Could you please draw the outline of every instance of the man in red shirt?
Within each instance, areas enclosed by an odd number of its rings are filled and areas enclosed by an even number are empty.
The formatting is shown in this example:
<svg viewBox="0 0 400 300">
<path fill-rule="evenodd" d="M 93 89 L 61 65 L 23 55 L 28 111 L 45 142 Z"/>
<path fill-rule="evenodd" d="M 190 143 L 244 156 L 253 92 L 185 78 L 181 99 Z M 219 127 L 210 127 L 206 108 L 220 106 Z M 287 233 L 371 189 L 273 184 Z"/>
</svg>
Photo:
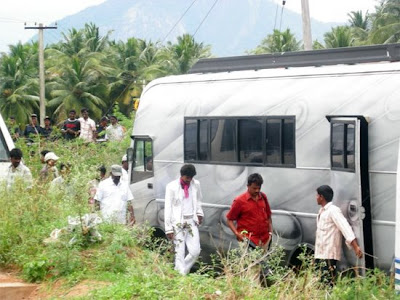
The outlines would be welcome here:
<svg viewBox="0 0 400 300">
<path fill-rule="evenodd" d="M 238 241 L 242 241 L 247 238 L 248 239 L 257 246 L 267 248 L 272 236 L 272 229 L 271 210 L 266 195 L 260 191 L 263 180 L 260 174 L 255 173 L 248 176 L 247 191 L 239 196 L 235 198 L 230 210 L 227 215 L 228 225 L 237 238 Z M 234 220 L 237 223 L 235 228 Z"/>
</svg>

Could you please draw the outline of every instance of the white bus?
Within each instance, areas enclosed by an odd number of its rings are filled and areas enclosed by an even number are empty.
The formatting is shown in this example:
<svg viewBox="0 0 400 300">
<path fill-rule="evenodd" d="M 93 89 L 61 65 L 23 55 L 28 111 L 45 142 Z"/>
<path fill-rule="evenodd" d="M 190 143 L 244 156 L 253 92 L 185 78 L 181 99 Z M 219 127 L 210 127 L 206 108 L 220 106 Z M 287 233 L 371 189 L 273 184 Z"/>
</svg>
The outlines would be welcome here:
<svg viewBox="0 0 400 300">
<path fill-rule="evenodd" d="M 396 171 L 400 130 L 400 44 L 377 46 L 201 60 L 189 74 L 162 78 L 153 81 L 144 89 L 133 127 L 130 172 L 131 188 L 135 198 L 134 205 L 138 221 L 151 223 L 162 236 L 164 225 L 164 196 L 166 184 L 179 176 L 179 170 L 184 163 L 193 163 L 197 170 L 197 179 L 201 182 L 203 194 L 204 224 L 200 227 L 201 243 L 204 252 L 214 251 L 215 247 L 227 248 L 236 242 L 226 223 L 226 215 L 234 198 L 246 190 L 247 176 L 252 173 L 260 173 L 265 180 L 262 189 L 267 195 L 271 206 L 274 231 L 273 240 L 283 246 L 287 254 L 286 263 L 294 264 L 303 244 L 312 252 L 314 246 L 318 206 L 315 199 L 316 188 L 323 184 L 331 185 L 335 192 L 334 203 L 340 207 L 352 226 L 360 243 L 367 255 L 361 260 L 357 260 L 353 253 L 344 246 L 341 267 L 357 266 L 389 270 L 394 259 L 395 225 Z"/>
</svg>

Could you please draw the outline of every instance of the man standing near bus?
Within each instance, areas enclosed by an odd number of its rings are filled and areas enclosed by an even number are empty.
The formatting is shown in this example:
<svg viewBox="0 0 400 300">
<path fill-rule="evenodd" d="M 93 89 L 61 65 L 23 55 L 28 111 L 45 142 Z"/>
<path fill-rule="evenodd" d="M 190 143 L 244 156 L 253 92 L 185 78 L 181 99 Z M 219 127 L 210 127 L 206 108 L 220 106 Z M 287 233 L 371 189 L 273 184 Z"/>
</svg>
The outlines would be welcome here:
<svg viewBox="0 0 400 300">
<path fill-rule="evenodd" d="M 196 168 L 191 164 L 185 164 L 180 171 L 180 178 L 171 182 L 166 186 L 165 199 L 165 231 L 168 238 L 174 241 L 175 249 L 175 270 L 184 275 L 188 274 L 200 254 L 200 243 L 198 227 L 202 222 L 204 214 L 201 206 L 202 202 L 202 195 L 199 182 L 193 178 L 196 174 Z M 188 251 L 187 256 L 185 253 L 186 247 Z"/>
<path fill-rule="evenodd" d="M 247 185 L 247 191 L 236 198 L 233 202 L 230 210 L 227 215 L 227 222 L 229 227 L 235 235 L 238 241 L 249 240 L 249 245 L 254 248 L 258 246 L 267 249 L 272 236 L 273 231 L 272 227 L 271 210 L 266 195 L 260 191 L 263 183 L 263 179 L 261 175 L 257 173 L 249 175 Z M 234 220 L 237 223 L 235 227 Z"/>
<path fill-rule="evenodd" d="M 316 196 L 317 204 L 321 206 L 317 219 L 317 225 L 315 245 L 315 258 L 316 262 L 321 268 L 323 272 L 321 280 L 327 280 L 330 285 L 332 285 L 336 276 L 336 266 L 341 257 L 342 241 L 342 235 L 344 236 L 347 246 L 351 246 L 357 257 L 362 258 L 363 254 L 357 242 L 356 238 L 352 229 L 339 207 L 335 206 L 332 202 L 334 193 L 331 187 L 327 185 L 323 185 L 317 188 L 317 194 Z"/>
</svg>

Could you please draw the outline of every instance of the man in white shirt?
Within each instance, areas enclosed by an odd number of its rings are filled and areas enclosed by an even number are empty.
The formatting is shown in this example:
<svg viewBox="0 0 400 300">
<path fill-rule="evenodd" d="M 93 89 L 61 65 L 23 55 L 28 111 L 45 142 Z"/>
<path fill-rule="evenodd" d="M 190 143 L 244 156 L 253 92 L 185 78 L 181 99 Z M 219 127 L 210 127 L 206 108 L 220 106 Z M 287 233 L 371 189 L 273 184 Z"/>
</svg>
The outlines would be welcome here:
<svg viewBox="0 0 400 300">
<path fill-rule="evenodd" d="M 326 279 L 332 285 L 336 275 L 336 266 L 341 257 L 342 243 L 342 235 L 344 236 L 347 246 L 351 246 L 357 257 L 362 258 L 363 254 L 358 244 L 352 229 L 339 207 L 338 207 L 331 203 L 334 193 L 331 187 L 327 185 L 323 185 L 317 188 L 317 193 L 316 198 L 317 202 L 321 207 L 318 214 L 317 221 L 317 227 L 315 245 L 315 255 L 316 263 L 320 265 L 323 272 L 324 272 L 322 280 Z"/>
<path fill-rule="evenodd" d="M 120 141 L 123 139 L 125 131 L 124 127 L 122 127 L 119 123 L 118 125 L 118 120 L 116 116 L 110 116 L 110 119 L 111 125 L 110 125 L 106 128 L 106 132 L 105 139 L 111 141 Z"/>
<path fill-rule="evenodd" d="M 10 151 L 10 158 L 11 164 L 8 169 L 7 177 L 7 189 L 11 190 L 16 181 L 20 181 L 23 182 L 27 189 L 32 187 L 32 176 L 31 172 L 28 167 L 27 167 L 21 162 L 22 156 L 22 152 L 20 148 L 15 148 Z"/>
<path fill-rule="evenodd" d="M 127 183 L 121 180 L 122 172 L 121 166 L 117 165 L 111 165 L 111 176 L 108 178 L 100 182 L 95 195 L 94 199 L 99 207 L 103 217 L 106 221 L 121 224 L 127 224 L 127 210 L 129 213 L 129 220 L 128 225 L 133 225 L 135 222 L 134 210 L 132 205 L 133 197 L 131 192 Z"/>
<path fill-rule="evenodd" d="M 80 123 L 80 138 L 84 139 L 87 142 L 95 142 L 96 126 L 95 121 L 88 117 L 88 109 L 86 108 L 82 108 L 81 111 L 81 117 L 78 119 Z"/>
<path fill-rule="evenodd" d="M 129 164 L 127 159 L 127 155 L 125 154 L 122 158 L 121 163 L 122 171 L 122 175 L 121 180 L 128 182 L 129 177 L 128 172 Z"/>
<path fill-rule="evenodd" d="M 175 270 L 184 275 L 188 274 L 191 268 L 197 259 L 200 253 L 200 243 L 198 227 L 202 222 L 204 214 L 201 206 L 202 202 L 202 196 L 199 182 L 192 178 L 197 174 L 194 165 L 188 164 L 182 167 L 180 171 L 181 177 L 171 182 L 166 186 L 165 199 L 165 231 L 168 238 L 174 241 L 175 249 Z M 184 254 L 187 247 L 188 255 Z"/>
</svg>

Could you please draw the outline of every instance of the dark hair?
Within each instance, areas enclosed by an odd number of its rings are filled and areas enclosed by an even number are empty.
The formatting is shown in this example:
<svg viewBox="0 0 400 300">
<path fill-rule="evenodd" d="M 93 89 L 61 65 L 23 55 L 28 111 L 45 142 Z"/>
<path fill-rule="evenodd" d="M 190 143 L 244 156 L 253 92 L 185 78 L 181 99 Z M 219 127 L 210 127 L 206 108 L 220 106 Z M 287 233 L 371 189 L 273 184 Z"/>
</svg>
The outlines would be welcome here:
<svg viewBox="0 0 400 300">
<path fill-rule="evenodd" d="M 99 172 L 100 170 L 100 173 L 105 175 L 106 173 L 106 167 L 103 165 L 99 167 L 98 170 Z"/>
<path fill-rule="evenodd" d="M 71 164 L 67 163 L 61 163 L 60 166 L 60 171 L 64 170 L 64 169 L 68 171 L 70 170 L 71 166 Z"/>
<path fill-rule="evenodd" d="M 108 118 L 104 116 L 100 119 L 100 122 L 105 121 L 107 121 L 108 123 Z"/>
<path fill-rule="evenodd" d="M 181 168 L 180 172 L 181 176 L 187 176 L 192 178 L 197 174 L 194 165 L 190 164 L 186 164 Z"/>
<path fill-rule="evenodd" d="M 44 156 L 51 151 L 48 150 L 44 150 L 40 152 L 40 156 L 41 154 L 44 158 Z"/>
<path fill-rule="evenodd" d="M 334 193 L 331 187 L 327 185 L 323 185 L 319 187 L 318 186 L 317 190 L 316 190 L 318 194 L 324 197 L 324 198 L 327 202 L 331 202 L 333 198 Z"/>
<path fill-rule="evenodd" d="M 10 116 L 10 119 L 14 119 L 15 121 L 15 116 Z"/>
<path fill-rule="evenodd" d="M 261 186 L 263 183 L 263 179 L 261 175 L 257 173 L 253 173 L 248 176 L 248 180 L 247 181 L 249 187 L 252 183 L 254 183 L 258 186 Z"/>
<path fill-rule="evenodd" d="M 22 156 L 22 152 L 21 149 L 17 148 L 15 148 L 11 150 L 10 153 L 10 157 L 14 158 L 21 159 L 23 155 Z"/>
<path fill-rule="evenodd" d="M 76 114 L 76 110 L 75 109 L 72 109 L 70 110 L 69 111 L 70 114 L 72 112 Z"/>
<path fill-rule="evenodd" d="M 111 118 L 109 119 L 114 118 L 118 121 L 118 118 L 114 115 L 108 116 Z"/>
<path fill-rule="evenodd" d="M 81 113 L 90 111 L 86 108 L 82 108 L 81 111 Z"/>
</svg>

